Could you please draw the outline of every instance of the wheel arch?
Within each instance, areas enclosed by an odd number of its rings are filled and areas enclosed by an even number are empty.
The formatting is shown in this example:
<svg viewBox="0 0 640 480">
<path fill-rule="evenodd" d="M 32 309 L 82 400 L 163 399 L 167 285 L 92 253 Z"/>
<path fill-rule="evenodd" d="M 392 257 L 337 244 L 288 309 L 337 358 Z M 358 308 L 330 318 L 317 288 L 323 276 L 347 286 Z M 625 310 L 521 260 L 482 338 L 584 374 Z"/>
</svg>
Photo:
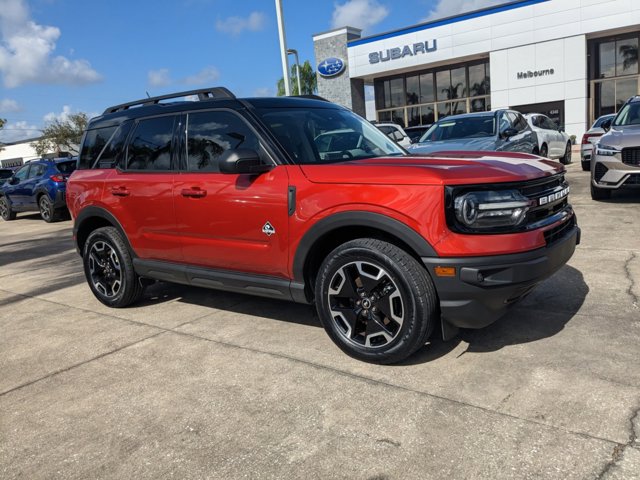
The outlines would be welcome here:
<svg viewBox="0 0 640 480">
<path fill-rule="evenodd" d="M 107 226 L 111 226 L 117 229 L 121 235 L 132 257 L 136 256 L 133 250 L 126 234 L 119 221 L 109 212 L 101 207 L 91 206 L 84 209 L 80 212 L 74 222 L 73 233 L 78 253 L 82 256 L 83 249 L 87 239 L 91 232 L 99 228 Z"/>
<path fill-rule="evenodd" d="M 298 245 L 293 262 L 293 277 L 295 282 L 305 285 L 304 293 L 307 301 L 312 301 L 316 276 L 321 264 L 324 259 L 334 248 L 348 241 L 360 238 L 375 238 L 389 242 L 401 248 L 420 262 L 420 257 L 433 257 L 438 255 L 427 240 L 406 224 L 385 215 L 371 212 L 357 212 L 353 211 L 334 214 L 319 221 L 309 229 Z"/>
</svg>

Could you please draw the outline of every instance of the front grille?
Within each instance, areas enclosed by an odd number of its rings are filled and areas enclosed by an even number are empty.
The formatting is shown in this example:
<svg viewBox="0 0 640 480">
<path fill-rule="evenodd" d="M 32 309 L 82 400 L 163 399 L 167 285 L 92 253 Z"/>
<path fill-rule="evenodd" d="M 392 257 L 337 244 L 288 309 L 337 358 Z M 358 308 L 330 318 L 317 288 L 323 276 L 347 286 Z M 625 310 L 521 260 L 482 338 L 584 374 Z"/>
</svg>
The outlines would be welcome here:
<svg viewBox="0 0 640 480">
<path fill-rule="evenodd" d="M 564 236 L 567 231 L 571 229 L 575 226 L 575 216 L 570 219 L 570 220 L 563 223 L 544 232 L 544 236 L 547 246 L 553 243 Z"/>
<path fill-rule="evenodd" d="M 568 185 L 563 174 L 559 174 L 541 181 L 530 182 L 524 183 L 518 188 L 522 194 L 532 201 L 533 206 L 528 211 L 525 223 L 528 228 L 537 228 L 538 223 L 556 214 L 567 207 L 568 201 L 566 193 L 568 189 Z"/>
<path fill-rule="evenodd" d="M 624 183 L 624 185 L 629 186 L 635 186 L 640 185 L 640 174 L 633 174 L 628 177 L 628 178 Z"/>
<path fill-rule="evenodd" d="M 634 147 L 632 148 L 622 148 L 622 162 L 625 164 L 635 166 L 640 166 L 640 147 Z"/>
<path fill-rule="evenodd" d="M 599 183 L 603 176 L 607 173 L 608 169 L 604 164 L 600 163 L 596 163 L 594 173 L 594 177 L 595 181 Z"/>
</svg>

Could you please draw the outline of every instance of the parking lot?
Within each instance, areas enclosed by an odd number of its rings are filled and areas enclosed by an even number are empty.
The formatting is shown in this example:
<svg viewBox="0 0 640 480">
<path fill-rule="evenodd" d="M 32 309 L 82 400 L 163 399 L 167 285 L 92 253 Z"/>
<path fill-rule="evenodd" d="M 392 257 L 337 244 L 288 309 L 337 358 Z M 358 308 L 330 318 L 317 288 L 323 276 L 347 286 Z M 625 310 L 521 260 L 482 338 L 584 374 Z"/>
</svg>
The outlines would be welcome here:
<svg viewBox="0 0 640 480">
<path fill-rule="evenodd" d="M 569 263 L 497 323 L 481 331 L 464 331 L 450 343 L 436 339 L 403 364 L 382 367 L 356 361 L 342 354 L 321 329 L 313 307 L 160 283 L 147 290 L 144 301 L 132 308 L 116 310 L 104 307 L 91 295 L 71 240 L 71 221 L 46 225 L 37 215 L 20 215 L 16 221 L 0 223 L 0 478 L 26 478 L 349 478 L 370 479 L 453 478 L 640 478 L 640 193 L 617 193 L 611 201 L 597 203 L 590 200 L 588 176 L 575 161 L 568 167 L 572 199 L 582 230 L 582 243 Z"/>
</svg>

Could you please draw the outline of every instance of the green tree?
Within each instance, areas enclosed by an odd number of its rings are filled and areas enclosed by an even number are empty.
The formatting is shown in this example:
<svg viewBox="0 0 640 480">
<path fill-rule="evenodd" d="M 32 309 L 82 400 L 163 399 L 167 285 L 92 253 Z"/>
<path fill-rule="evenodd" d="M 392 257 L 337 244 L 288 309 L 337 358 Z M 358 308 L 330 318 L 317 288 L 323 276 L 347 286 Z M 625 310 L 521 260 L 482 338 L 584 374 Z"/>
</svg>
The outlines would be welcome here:
<svg viewBox="0 0 640 480">
<path fill-rule="evenodd" d="M 315 94 L 317 91 L 317 81 L 316 74 L 308 60 L 300 66 L 300 74 L 302 94 L 305 95 Z M 291 84 L 291 91 L 292 95 L 298 95 L 297 73 L 295 64 L 291 66 L 291 74 L 290 78 Z M 280 78 L 277 85 L 278 91 L 277 96 L 285 96 L 284 79 Z"/>
<path fill-rule="evenodd" d="M 64 151 L 68 151 L 74 154 L 79 153 L 78 149 L 83 133 L 86 128 L 88 120 L 88 116 L 84 113 L 80 113 L 70 114 L 67 119 L 63 120 L 56 119 L 46 125 L 43 131 L 42 137 L 35 142 L 31 143 L 37 154 L 41 156 L 51 151 L 59 152 Z"/>
</svg>

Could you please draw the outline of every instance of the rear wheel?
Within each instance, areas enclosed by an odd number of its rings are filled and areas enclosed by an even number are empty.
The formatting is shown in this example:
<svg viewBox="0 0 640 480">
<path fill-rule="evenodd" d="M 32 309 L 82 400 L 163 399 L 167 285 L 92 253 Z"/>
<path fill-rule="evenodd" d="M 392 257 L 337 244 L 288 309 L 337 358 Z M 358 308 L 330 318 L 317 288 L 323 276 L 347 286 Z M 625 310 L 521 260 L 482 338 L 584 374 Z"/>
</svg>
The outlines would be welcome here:
<svg viewBox="0 0 640 480">
<path fill-rule="evenodd" d="M 596 187 L 591 182 L 591 198 L 594 200 L 603 200 L 610 199 L 612 191 L 609 189 L 604 189 Z"/>
<path fill-rule="evenodd" d="M 91 289 L 98 300 L 107 306 L 116 308 L 125 307 L 137 301 L 142 296 L 143 290 L 139 277 L 134 270 L 131 255 L 121 235 L 115 227 L 103 227 L 93 231 L 88 237 L 83 250 L 83 260 L 85 275 Z"/>
<path fill-rule="evenodd" d="M 560 162 L 564 165 L 567 165 L 571 163 L 572 159 L 572 146 L 570 142 L 567 142 L 564 156 L 560 158 Z"/>
<path fill-rule="evenodd" d="M 395 245 L 377 239 L 358 239 L 343 244 L 329 254 L 320 268 L 316 283 L 316 304 L 321 322 L 330 337 L 345 353 L 361 360 L 387 364 L 401 361 L 423 346 L 433 329 L 438 316 L 436 293 L 431 278 L 417 260 Z"/>
<path fill-rule="evenodd" d="M 547 158 L 548 158 L 548 148 L 546 144 L 543 144 L 540 149 L 540 156 Z"/>
<path fill-rule="evenodd" d="M 47 194 L 42 194 L 38 201 L 39 211 L 42 218 L 45 222 L 49 223 L 54 222 L 60 220 L 62 213 L 59 209 L 55 209 L 52 202 Z"/>
<path fill-rule="evenodd" d="M 0 199 L 0 216 L 3 220 L 8 221 L 14 220 L 16 217 L 16 213 L 12 210 L 8 200 L 3 195 Z"/>
</svg>

